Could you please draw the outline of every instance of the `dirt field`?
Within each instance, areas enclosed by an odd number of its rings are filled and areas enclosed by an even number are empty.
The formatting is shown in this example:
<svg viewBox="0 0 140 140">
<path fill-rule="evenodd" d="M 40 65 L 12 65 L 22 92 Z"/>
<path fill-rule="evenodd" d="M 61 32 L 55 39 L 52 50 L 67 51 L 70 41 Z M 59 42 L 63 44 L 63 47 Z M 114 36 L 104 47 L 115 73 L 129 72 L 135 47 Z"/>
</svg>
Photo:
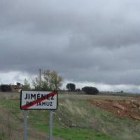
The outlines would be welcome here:
<svg viewBox="0 0 140 140">
<path fill-rule="evenodd" d="M 128 117 L 133 119 L 140 120 L 140 97 L 138 96 L 134 97 L 132 97 L 119 99 L 115 98 L 117 99 L 112 98 L 111 100 L 111 98 L 107 99 L 103 98 L 105 99 L 87 99 L 87 101 L 88 101 L 92 104 L 111 113 L 120 117 Z"/>
<path fill-rule="evenodd" d="M 63 98 L 68 99 L 66 98 L 73 99 L 85 99 L 93 105 L 94 105 L 113 114 L 119 117 L 124 118 L 126 117 L 137 120 L 140 120 L 140 95 L 128 94 L 119 96 L 121 95 L 118 95 L 118 97 L 115 93 L 115 95 L 81 95 L 81 96 L 73 94 L 70 95 L 68 94 L 64 95 L 60 95 L 60 98 Z"/>
</svg>

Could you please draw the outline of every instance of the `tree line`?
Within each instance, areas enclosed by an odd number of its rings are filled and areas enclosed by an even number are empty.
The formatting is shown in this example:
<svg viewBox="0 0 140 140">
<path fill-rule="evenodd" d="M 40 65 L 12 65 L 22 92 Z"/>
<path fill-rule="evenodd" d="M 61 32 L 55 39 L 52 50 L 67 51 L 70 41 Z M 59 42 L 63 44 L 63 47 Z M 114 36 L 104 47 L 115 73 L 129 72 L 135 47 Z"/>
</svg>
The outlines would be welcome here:
<svg viewBox="0 0 140 140">
<path fill-rule="evenodd" d="M 96 87 L 86 86 L 82 88 L 82 92 L 83 91 L 87 94 L 93 95 L 91 94 L 95 95 L 99 93 L 99 91 Z M 80 89 L 76 89 L 76 85 L 73 83 L 68 83 L 66 86 L 67 90 L 72 92 L 79 91 L 80 93 L 81 90 Z"/>
<path fill-rule="evenodd" d="M 21 85 L 23 86 L 20 86 L 20 83 L 17 84 L 17 87 L 22 87 L 21 88 L 22 90 L 26 90 L 47 91 L 60 90 L 60 88 L 62 85 L 63 78 L 55 71 L 53 70 L 47 70 L 43 71 L 43 72 L 41 77 L 38 76 L 36 77 L 35 78 L 32 82 L 32 88 L 30 82 L 26 79 L 25 79 L 23 84 Z M 76 89 L 76 85 L 73 83 L 69 83 L 66 85 L 66 89 L 69 91 L 74 92 L 79 91 L 77 92 L 83 91 L 87 94 L 94 94 L 94 95 L 99 93 L 99 91 L 96 87 L 92 87 L 86 86 L 81 89 Z M 9 91 L 11 92 L 12 90 L 11 85 L 1 85 L 0 88 L 1 91 Z"/>
<path fill-rule="evenodd" d="M 21 89 L 24 90 L 35 90 L 40 91 L 38 90 L 43 91 L 43 90 L 47 91 L 50 91 L 59 90 L 62 84 L 62 76 L 59 75 L 56 71 L 51 70 L 47 70 L 43 71 L 43 72 L 40 80 L 39 76 L 35 77 L 35 78 L 32 82 L 32 87 L 31 84 L 27 79 L 25 79 L 23 84 L 20 85 L 22 86 L 14 85 L 8 84 L 10 85 L 4 84 L 0 85 L 0 91 L 7 92 L 12 92 L 13 90 L 13 88 L 15 92 L 15 88 L 17 90 Z"/>
<path fill-rule="evenodd" d="M 49 70 L 47 70 L 43 72 L 43 78 L 42 76 L 40 81 L 39 77 L 37 77 L 33 80 L 33 84 L 34 90 L 45 90 L 49 91 L 54 90 L 60 90 L 60 88 L 62 85 L 62 80 L 63 80 L 62 76 L 61 76 L 55 71 Z M 87 94 L 93 94 L 95 95 L 99 93 L 99 91 L 96 87 L 86 86 L 81 89 L 77 89 L 75 84 L 73 83 L 69 83 L 66 85 L 66 89 L 69 91 L 74 92 L 78 91 L 78 92 L 82 91 L 86 93 Z M 26 90 L 30 89 L 30 85 L 28 81 L 25 79 L 23 86 L 23 89 Z"/>
</svg>

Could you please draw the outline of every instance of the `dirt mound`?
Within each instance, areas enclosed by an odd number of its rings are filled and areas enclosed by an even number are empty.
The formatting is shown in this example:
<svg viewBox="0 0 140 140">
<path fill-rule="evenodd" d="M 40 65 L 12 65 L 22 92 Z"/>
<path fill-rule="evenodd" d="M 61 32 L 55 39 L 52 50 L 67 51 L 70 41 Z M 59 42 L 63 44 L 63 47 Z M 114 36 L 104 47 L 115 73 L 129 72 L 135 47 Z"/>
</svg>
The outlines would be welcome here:
<svg viewBox="0 0 140 140">
<path fill-rule="evenodd" d="M 113 114 L 123 118 L 124 117 L 128 117 L 136 120 L 140 120 L 140 98 L 138 97 L 134 97 L 130 99 L 114 99 L 116 100 L 112 99 L 88 99 L 87 101 L 94 105 L 111 113 L 113 113 Z"/>
</svg>

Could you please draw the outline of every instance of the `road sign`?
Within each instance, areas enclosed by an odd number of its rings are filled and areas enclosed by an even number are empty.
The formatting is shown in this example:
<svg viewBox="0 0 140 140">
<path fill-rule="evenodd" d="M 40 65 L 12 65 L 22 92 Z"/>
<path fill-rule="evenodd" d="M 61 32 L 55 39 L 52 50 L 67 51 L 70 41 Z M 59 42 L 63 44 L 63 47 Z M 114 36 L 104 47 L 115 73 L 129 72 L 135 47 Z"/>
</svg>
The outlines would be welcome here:
<svg viewBox="0 0 140 140">
<path fill-rule="evenodd" d="M 57 109 L 58 105 L 58 92 L 52 91 L 53 92 L 45 91 L 21 91 L 20 100 L 20 108 L 23 110 L 45 110 L 43 109 L 49 110 L 53 110 Z"/>
</svg>

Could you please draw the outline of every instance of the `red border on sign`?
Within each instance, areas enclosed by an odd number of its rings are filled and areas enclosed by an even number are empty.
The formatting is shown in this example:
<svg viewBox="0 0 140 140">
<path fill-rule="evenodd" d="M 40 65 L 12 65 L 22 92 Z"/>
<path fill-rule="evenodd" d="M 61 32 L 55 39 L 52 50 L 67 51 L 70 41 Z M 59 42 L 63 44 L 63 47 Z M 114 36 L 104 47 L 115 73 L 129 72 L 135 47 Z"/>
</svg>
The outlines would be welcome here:
<svg viewBox="0 0 140 140">
<path fill-rule="evenodd" d="M 28 104 L 21 106 L 21 109 L 27 109 L 32 106 L 38 103 L 43 101 L 44 100 L 48 99 L 48 98 L 57 94 L 59 93 L 57 92 L 50 92 L 50 93 L 40 98 L 33 101 Z"/>
</svg>

